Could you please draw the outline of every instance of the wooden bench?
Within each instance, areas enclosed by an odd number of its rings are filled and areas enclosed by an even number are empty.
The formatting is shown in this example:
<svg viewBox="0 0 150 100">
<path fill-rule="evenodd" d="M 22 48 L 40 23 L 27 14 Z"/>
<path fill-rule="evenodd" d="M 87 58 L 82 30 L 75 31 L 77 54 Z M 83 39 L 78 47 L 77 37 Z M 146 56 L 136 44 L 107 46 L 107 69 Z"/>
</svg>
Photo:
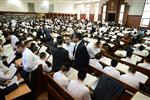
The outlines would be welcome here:
<svg viewBox="0 0 150 100">
<path fill-rule="evenodd" d="M 50 75 L 47 75 L 47 79 L 48 83 L 47 84 L 47 89 L 48 93 L 49 97 L 48 95 L 49 100 L 75 100 L 68 92 L 61 87 L 53 80 L 52 75 L 48 74 Z"/>
</svg>

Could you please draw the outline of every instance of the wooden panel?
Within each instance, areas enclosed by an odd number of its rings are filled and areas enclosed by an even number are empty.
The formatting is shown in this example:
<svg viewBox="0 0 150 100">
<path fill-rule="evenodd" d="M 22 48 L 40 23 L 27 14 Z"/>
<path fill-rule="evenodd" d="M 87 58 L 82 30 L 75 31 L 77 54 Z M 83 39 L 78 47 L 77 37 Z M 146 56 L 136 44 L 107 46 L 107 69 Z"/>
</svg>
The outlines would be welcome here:
<svg viewBox="0 0 150 100">
<path fill-rule="evenodd" d="M 136 28 L 139 28 L 140 27 L 141 17 L 143 16 L 137 15 L 128 15 L 126 25 L 128 27 L 132 27 L 132 26 Z"/>
<path fill-rule="evenodd" d="M 101 22 L 102 18 L 102 14 L 99 14 L 98 16 L 98 20 L 100 20 Z"/>
<path fill-rule="evenodd" d="M 80 14 L 80 19 L 86 19 L 86 14 Z"/>
<path fill-rule="evenodd" d="M 90 18 L 90 21 L 94 21 L 94 14 L 90 14 L 89 18 L 90 16 L 89 20 Z"/>
</svg>

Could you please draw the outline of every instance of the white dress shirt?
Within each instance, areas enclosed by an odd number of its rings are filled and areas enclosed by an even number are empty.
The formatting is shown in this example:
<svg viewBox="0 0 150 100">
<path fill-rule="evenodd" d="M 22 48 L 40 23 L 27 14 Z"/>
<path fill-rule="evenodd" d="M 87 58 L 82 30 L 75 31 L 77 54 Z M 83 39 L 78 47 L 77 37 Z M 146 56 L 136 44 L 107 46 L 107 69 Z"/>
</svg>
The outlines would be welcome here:
<svg viewBox="0 0 150 100">
<path fill-rule="evenodd" d="M 90 56 L 90 58 L 94 58 L 96 54 L 100 52 L 101 50 L 100 48 L 96 48 L 95 45 L 95 44 L 96 43 L 92 42 L 88 44 L 87 47 L 88 52 Z"/>
<path fill-rule="evenodd" d="M 46 60 L 39 59 L 38 63 L 40 63 L 38 65 L 42 64 L 43 71 L 45 72 L 49 72 L 53 69 L 47 65 L 45 61 Z"/>
<path fill-rule="evenodd" d="M 90 91 L 89 90 L 84 83 L 78 80 L 72 80 L 69 84 L 69 85 L 67 89 L 69 94 L 75 98 L 75 100 L 91 100 Z"/>
<path fill-rule="evenodd" d="M 16 42 L 20 41 L 19 40 L 15 35 L 11 35 L 11 44 L 13 48 L 17 47 L 15 46 Z"/>
<path fill-rule="evenodd" d="M 104 68 L 104 72 L 113 77 L 119 79 L 120 77 L 120 72 L 116 70 L 117 69 L 111 66 L 108 66 Z"/>
<path fill-rule="evenodd" d="M 26 47 L 22 54 L 22 59 L 23 69 L 28 72 L 34 71 L 38 66 L 39 57 L 32 52 L 32 51 L 27 48 Z"/>
<path fill-rule="evenodd" d="M 73 57 L 73 52 L 75 45 L 74 43 L 70 43 L 69 45 L 65 44 L 63 44 L 63 48 L 66 49 L 69 53 L 69 58 L 72 59 Z"/>
<path fill-rule="evenodd" d="M 55 72 L 53 76 L 54 81 L 60 85 L 63 89 L 67 89 L 67 88 L 69 84 L 69 80 L 68 79 L 62 71 L 57 71 L 59 72 Z"/>
<path fill-rule="evenodd" d="M 120 76 L 120 80 L 124 82 L 125 83 L 126 83 L 135 88 L 139 88 L 139 81 L 137 80 L 136 79 L 134 75 L 135 74 L 130 73 L 126 73 L 126 74 Z"/>
<path fill-rule="evenodd" d="M 103 69 L 102 65 L 98 62 L 100 61 L 96 59 L 90 59 L 89 61 L 89 65 L 99 70 L 103 70 Z"/>
<path fill-rule="evenodd" d="M 139 63 L 138 66 L 139 66 L 146 69 L 150 70 L 150 63 L 145 62 L 143 63 Z"/>
</svg>

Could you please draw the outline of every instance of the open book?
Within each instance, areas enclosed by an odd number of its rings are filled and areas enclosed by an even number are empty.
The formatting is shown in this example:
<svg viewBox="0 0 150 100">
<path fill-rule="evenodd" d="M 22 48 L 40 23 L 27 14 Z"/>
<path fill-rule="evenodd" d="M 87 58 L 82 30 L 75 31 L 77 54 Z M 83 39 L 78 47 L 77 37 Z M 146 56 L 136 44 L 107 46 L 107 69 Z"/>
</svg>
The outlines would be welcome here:
<svg viewBox="0 0 150 100">
<path fill-rule="evenodd" d="M 43 45 L 42 46 L 39 51 L 40 52 L 45 52 L 47 49 L 47 47 Z"/>
<path fill-rule="evenodd" d="M 4 49 L 3 52 L 4 55 L 7 56 L 12 55 L 10 54 L 14 53 L 14 51 L 11 45 L 12 44 L 6 44 L 8 45 L 4 45 L 3 48 Z"/>
<path fill-rule="evenodd" d="M 97 85 L 99 79 L 96 77 L 89 74 L 87 74 L 86 77 L 83 82 L 85 83 L 83 84 L 85 84 L 92 88 L 92 89 L 96 89 L 95 88 Z M 68 72 L 68 76 L 67 74 L 69 80 L 75 80 L 79 78 L 77 76 L 78 72 L 78 71 L 73 68 L 70 68 L 70 71 Z"/>
<path fill-rule="evenodd" d="M 14 53 L 10 54 L 6 59 L 6 60 L 8 64 L 12 62 L 16 56 Z"/>
<path fill-rule="evenodd" d="M 11 64 L 8 70 L 8 73 L 6 74 L 9 74 L 12 78 L 14 76 L 17 70 L 17 67 L 16 69 L 15 64 Z"/>
<path fill-rule="evenodd" d="M 147 78 L 149 77 L 144 74 L 140 72 L 136 71 L 135 76 L 136 79 L 140 82 L 144 84 L 145 84 L 145 82 L 149 79 Z"/>
</svg>

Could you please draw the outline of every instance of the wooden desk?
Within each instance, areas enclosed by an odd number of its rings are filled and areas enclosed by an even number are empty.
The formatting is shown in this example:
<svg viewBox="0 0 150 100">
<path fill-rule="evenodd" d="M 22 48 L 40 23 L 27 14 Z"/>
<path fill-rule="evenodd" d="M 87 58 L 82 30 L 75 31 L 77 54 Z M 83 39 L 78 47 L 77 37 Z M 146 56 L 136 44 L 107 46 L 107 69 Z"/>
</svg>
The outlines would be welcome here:
<svg viewBox="0 0 150 100">
<path fill-rule="evenodd" d="M 23 84 L 18 87 L 18 88 L 7 95 L 5 97 L 6 100 L 11 100 L 19 97 L 31 92 L 30 88 L 26 85 L 28 84 Z"/>
</svg>

